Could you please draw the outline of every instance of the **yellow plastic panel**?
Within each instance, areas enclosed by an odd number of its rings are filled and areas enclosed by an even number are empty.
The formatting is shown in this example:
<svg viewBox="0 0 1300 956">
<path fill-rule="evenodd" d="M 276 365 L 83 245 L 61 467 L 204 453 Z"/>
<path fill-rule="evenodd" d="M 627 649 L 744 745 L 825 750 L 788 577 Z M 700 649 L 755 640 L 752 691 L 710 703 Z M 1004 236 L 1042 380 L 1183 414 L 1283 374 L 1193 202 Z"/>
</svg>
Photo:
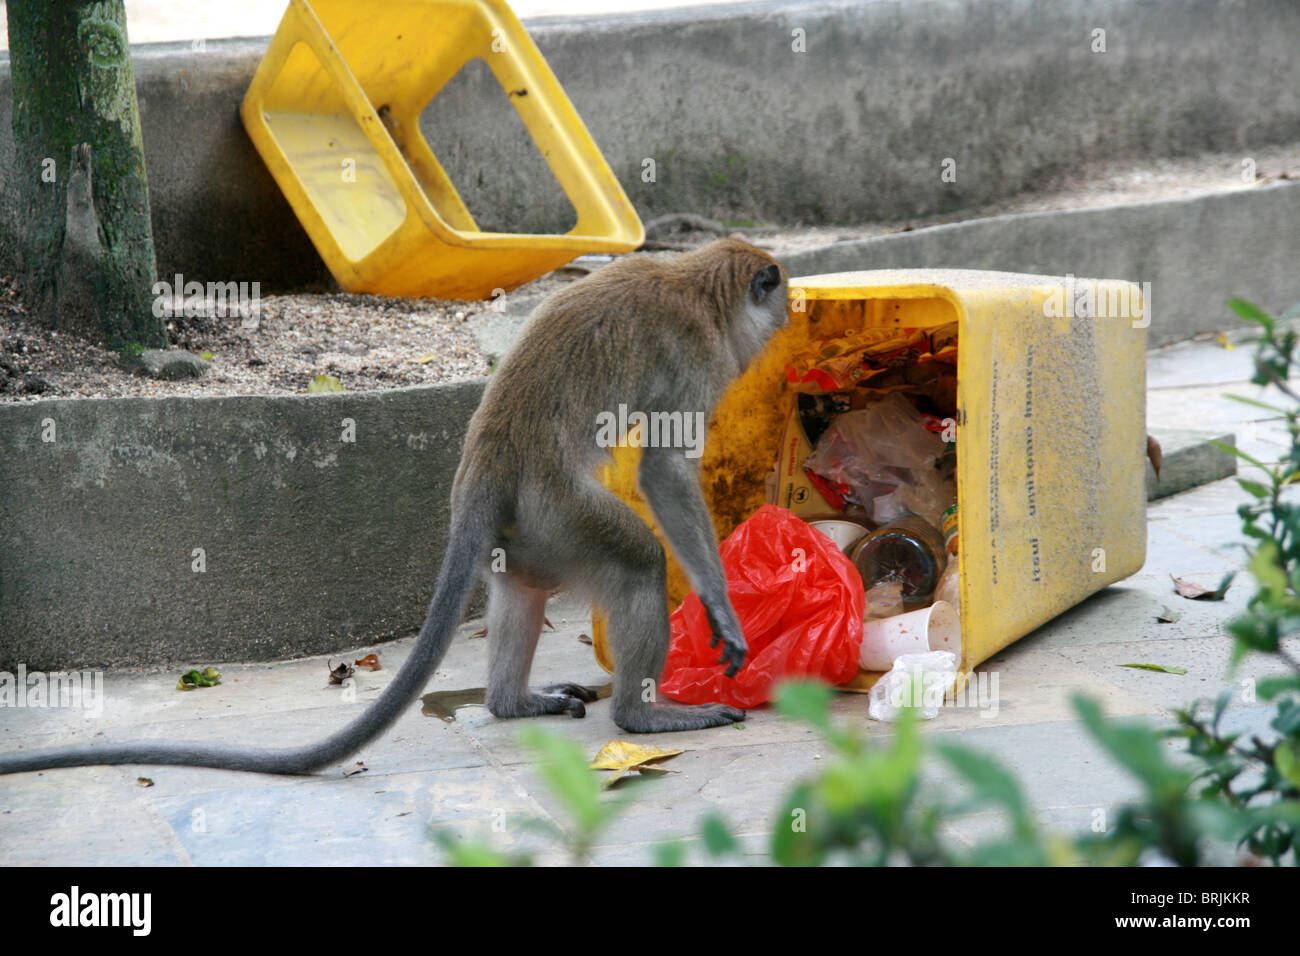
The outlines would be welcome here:
<svg viewBox="0 0 1300 956">
<path fill-rule="evenodd" d="M 1100 317 L 1061 317 L 1066 278 L 952 270 L 908 270 L 849 273 L 791 279 L 791 321 L 724 397 L 711 424 L 702 465 L 702 482 L 718 535 L 723 538 L 764 501 L 763 478 L 775 462 L 788 398 L 783 372 L 787 362 L 815 342 L 867 326 L 926 327 L 958 322 L 958 501 L 961 524 L 960 563 L 964 673 L 1092 593 L 1139 570 L 1145 561 L 1145 333 L 1140 290 L 1129 282 L 1071 279 L 1074 288 L 1094 288 Z M 649 513 L 635 489 L 636 450 L 621 450 L 601 479 L 647 518 Z M 670 556 L 667 600 L 674 608 L 690 589 L 683 573 Z M 592 624 L 596 658 L 609 670 L 614 665 L 600 614 Z M 856 687 L 868 686 L 873 678 L 863 674 Z"/>
<path fill-rule="evenodd" d="M 645 237 L 639 218 L 544 60 L 504 0 L 292 0 L 244 98 L 241 114 L 249 136 L 331 272 L 344 290 L 392 295 L 485 298 L 535 278 L 586 252 L 623 253 L 637 248 Z M 482 232 L 419 130 L 419 114 L 463 65 L 477 57 L 487 63 L 576 212 L 576 225 L 563 236 Z"/>
<path fill-rule="evenodd" d="M 406 205 L 395 182 L 355 121 L 348 114 L 266 113 L 267 124 L 286 158 L 300 174 L 303 190 L 336 242 L 342 255 L 352 261 L 362 259 L 400 227 L 406 217 Z M 354 165 L 356 181 L 345 181 L 340 173 L 344 156 Z"/>
</svg>

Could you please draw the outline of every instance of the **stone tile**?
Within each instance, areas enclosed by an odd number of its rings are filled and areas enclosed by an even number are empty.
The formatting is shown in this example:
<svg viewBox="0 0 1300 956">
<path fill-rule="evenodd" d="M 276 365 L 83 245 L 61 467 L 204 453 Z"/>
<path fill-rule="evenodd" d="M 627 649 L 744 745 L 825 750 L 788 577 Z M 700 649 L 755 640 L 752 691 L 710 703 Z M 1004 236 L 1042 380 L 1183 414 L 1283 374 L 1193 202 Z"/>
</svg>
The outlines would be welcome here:
<svg viewBox="0 0 1300 956">
<path fill-rule="evenodd" d="M 1234 478 L 1228 478 L 1194 488 L 1148 504 L 1147 517 L 1149 524 L 1171 518 L 1181 518 L 1199 515 L 1228 514 L 1235 515 L 1237 507 L 1253 500 L 1238 484 Z"/>
<path fill-rule="evenodd" d="M 1141 787 L 1110 758 L 1077 721 L 1064 720 L 1056 722 L 983 727 L 935 735 L 934 741 L 950 742 L 992 756 L 1017 776 L 1028 801 L 1033 807 L 1091 806 L 1138 798 Z M 934 761 L 927 771 L 927 785 L 942 788 L 962 786 L 955 773 Z"/>
<path fill-rule="evenodd" d="M 1147 352 L 1147 391 L 1170 388 L 1243 383 L 1248 384 L 1254 372 L 1254 348 L 1243 346 L 1227 350 L 1216 342 L 1185 342 Z"/>
<path fill-rule="evenodd" d="M 1251 590 L 1245 579 L 1233 584 L 1220 602 L 1188 600 L 1176 594 L 1169 575 L 1134 577 L 1106 588 L 1045 624 L 1013 646 L 1058 649 L 1102 644 L 1219 635 L 1230 618 L 1244 610 Z M 1222 576 L 1217 573 L 1183 576 L 1188 580 L 1209 588 L 1217 587 Z M 1180 614 L 1178 622 L 1161 623 L 1156 618 L 1167 609 Z"/>
<path fill-rule="evenodd" d="M 535 811 L 535 805 L 515 789 L 505 775 L 490 767 L 471 767 L 428 773 L 390 775 L 381 779 L 309 780 L 274 788 L 255 786 L 158 800 L 158 806 L 197 865 L 428 865 L 446 861 L 430 832 L 433 826 L 464 838 L 490 840 L 495 847 L 510 853 L 532 848 L 542 842 L 519 826 L 493 831 L 493 819 L 519 820 Z"/>
<path fill-rule="evenodd" d="M 1261 678 L 1278 674 L 1281 669 L 1275 660 L 1264 655 L 1252 653 L 1244 659 L 1231 679 L 1227 677 L 1232 645 L 1228 637 L 1182 638 L 1172 640 L 1101 644 L 1080 648 L 1059 648 L 1057 652 L 1074 663 L 1085 663 L 1094 668 L 1100 679 L 1142 700 L 1148 714 L 1167 715 L 1174 709 L 1185 707 L 1198 698 L 1214 699 L 1225 686 L 1235 688 L 1237 705 L 1242 704 L 1242 691 Z M 1188 673 L 1179 675 L 1121 666 L 1132 662 L 1184 668 Z M 1300 638 L 1292 638 L 1284 646 L 1300 651 Z"/>
<path fill-rule="evenodd" d="M 720 751 L 689 751 L 661 763 L 676 773 L 627 780 L 603 796 L 608 802 L 629 801 L 629 809 L 617 817 L 600 836 L 596 845 L 603 847 L 631 844 L 651 845 L 669 840 L 689 839 L 697 835 L 700 821 L 707 812 L 716 811 L 727 819 L 734 833 L 769 833 L 785 793 L 795 780 L 813 773 L 828 758 L 828 749 L 818 738 L 805 744 L 763 744 Z M 520 786 L 528 791 L 553 817 L 565 819 L 558 801 L 541 783 L 532 767 L 524 765 L 511 768 Z"/>
<path fill-rule="evenodd" d="M 169 825 L 148 800 L 133 794 L 108 801 L 80 804 L 74 809 L 56 805 L 0 812 L 0 864 L 7 866 L 163 866 L 188 865 L 191 861 Z"/>
<path fill-rule="evenodd" d="M 1241 568 L 1239 561 L 1197 543 L 1166 528 L 1170 521 L 1148 522 L 1147 560 L 1139 573 L 1151 575 L 1176 571 L 1179 576 L 1211 572 L 1221 574 Z"/>
<path fill-rule="evenodd" d="M 1235 395 L 1256 401 L 1277 404 L 1277 393 L 1273 390 L 1246 383 L 1218 384 L 1147 390 L 1147 423 L 1149 429 L 1170 428 L 1204 429 L 1229 427 L 1233 432 L 1240 423 L 1272 417 L 1269 412 L 1224 396 Z"/>
</svg>

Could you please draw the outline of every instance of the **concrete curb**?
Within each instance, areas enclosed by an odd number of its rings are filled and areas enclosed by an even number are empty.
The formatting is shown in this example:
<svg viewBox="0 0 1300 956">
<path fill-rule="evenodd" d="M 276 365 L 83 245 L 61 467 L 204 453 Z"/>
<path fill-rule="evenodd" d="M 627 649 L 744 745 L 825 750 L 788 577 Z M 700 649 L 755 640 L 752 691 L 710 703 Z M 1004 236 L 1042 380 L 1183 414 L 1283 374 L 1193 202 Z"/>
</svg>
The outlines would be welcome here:
<svg viewBox="0 0 1300 956">
<path fill-rule="evenodd" d="M 1278 184 L 1182 199 L 1081 210 L 1006 215 L 827 245 L 780 256 L 791 277 L 850 271 L 901 268 L 970 268 L 1087 278 L 1118 278 L 1150 284 L 1152 317 L 1147 340 L 1150 348 L 1186 339 L 1201 331 L 1247 327 L 1226 309 L 1227 298 L 1238 294 L 1278 314 L 1300 300 L 1300 279 L 1295 250 L 1300 248 L 1300 184 Z M 471 318 L 480 346 L 495 357 L 505 354 L 540 296 L 511 298 L 504 314 L 482 313 Z"/>
<path fill-rule="evenodd" d="M 46 401 L 0 407 L 0 670 L 76 668 L 282 659 L 329 653 L 411 633 L 423 619 L 446 542 L 449 493 L 466 427 L 485 383 L 481 380 L 442 386 L 316 396 Z M 1203 433 L 1157 432 L 1166 453 L 1160 485 L 1147 496 L 1152 499 L 1233 473 L 1236 460 L 1205 445 Z"/>
<path fill-rule="evenodd" d="M 1153 429 L 1149 432 L 1161 445 L 1163 456 L 1162 468 L 1158 480 L 1150 461 L 1146 466 L 1147 501 L 1153 501 L 1237 474 L 1237 456 L 1212 446 L 1212 441 L 1235 447 L 1236 439 L 1234 434 L 1211 431 L 1172 429 Z"/>
<path fill-rule="evenodd" d="M 424 617 L 446 542 L 450 490 L 468 421 L 481 396 L 483 380 L 441 386 L 317 396 L 40 401 L 0 407 L 0 671 L 23 663 L 38 668 L 275 659 L 327 652 L 409 633 Z"/>
<path fill-rule="evenodd" d="M 1192 198 L 1090 209 L 1013 215 L 976 220 L 848 242 L 786 255 L 782 260 L 792 276 L 872 269 L 911 268 L 967 268 L 1095 278 L 1116 278 L 1151 284 L 1151 323 L 1147 345 L 1153 347 L 1191 337 L 1195 332 L 1245 326 L 1225 308 L 1229 296 L 1240 295 L 1278 313 L 1300 300 L 1300 277 L 1295 250 L 1300 249 L 1300 184 L 1284 183 Z"/>
</svg>

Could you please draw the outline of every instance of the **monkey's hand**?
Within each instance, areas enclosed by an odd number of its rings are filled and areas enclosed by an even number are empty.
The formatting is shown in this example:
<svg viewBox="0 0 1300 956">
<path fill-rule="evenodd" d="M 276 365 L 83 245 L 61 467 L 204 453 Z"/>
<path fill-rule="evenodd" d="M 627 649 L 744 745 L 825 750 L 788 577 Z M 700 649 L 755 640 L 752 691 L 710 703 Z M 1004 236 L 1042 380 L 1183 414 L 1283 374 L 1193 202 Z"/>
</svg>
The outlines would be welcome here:
<svg viewBox="0 0 1300 956">
<path fill-rule="evenodd" d="M 725 673 L 728 678 L 733 677 L 743 665 L 748 651 L 747 643 L 733 613 L 724 615 L 722 620 L 727 620 L 729 624 L 723 625 L 706 605 L 706 615 L 712 634 L 710 646 L 716 648 L 721 641 L 723 649 L 718 664 L 730 664 Z"/>
<path fill-rule="evenodd" d="M 728 598 L 727 583 L 720 559 L 711 517 L 699 484 L 697 465 L 676 449 L 650 448 L 644 451 L 639 470 L 640 486 L 681 565 L 704 606 L 712 634 L 710 647 L 724 646 L 718 664 L 727 664 L 726 676 L 733 677 L 743 665 L 748 649 L 741 628 Z"/>
</svg>

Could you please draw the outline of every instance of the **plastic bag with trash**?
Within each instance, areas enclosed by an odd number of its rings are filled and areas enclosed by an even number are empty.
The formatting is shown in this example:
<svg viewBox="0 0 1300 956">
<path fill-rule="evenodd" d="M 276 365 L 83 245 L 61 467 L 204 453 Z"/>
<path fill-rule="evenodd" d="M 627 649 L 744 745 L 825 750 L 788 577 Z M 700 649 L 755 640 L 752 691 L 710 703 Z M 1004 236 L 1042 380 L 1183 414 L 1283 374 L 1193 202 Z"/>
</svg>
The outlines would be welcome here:
<svg viewBox="0 0 1300 956">
<path fill-rule="evenodd" d="M 743 666 L 732 679 L 725 676 L 718 647 L 711 647 L 712 633 L 700 597 L 693 591 L 671 615 L 671 645 L 659 689 L 671 699 L 686 703 L 720 703 L 747 708 L 769 701 L 776 681 L 784 677 L 814 676 L 836 685 L 856 676 L 863 625 L 864 593 L 859 573 L 831 539 L 783 508 L 766 504 L 737 527 L 719 547 L 729 595 L 750 649 Z"/>
<path fill-rule="evenodd" d="M 957 655 L 947 651 L 933 651 L 924 653 L 901 655 L 896 659 L 892 668 L 874 684 L 869 692 L 868 715 L 873 720 L 894 722 L 904 707 L 911 706 L 917 708 L 921 717 L 928 720 L 936 717 L 945 697 L 955 686 L 957 675 Z"/>
<path fill-rule="evenodd" d="M 850 489 L 857 502 L 871 512 L 873 520 L 882 525 L 911 512 L 939 528 L 943 512 L 956 498 L 956 482 L 949 469 L 939 467 L 946 443 L 927 428 L 922 414 L 901 394 L 891 394 L 866 408 L 837 415 L 804 464 L 807 470 Z"/>
</svg>

